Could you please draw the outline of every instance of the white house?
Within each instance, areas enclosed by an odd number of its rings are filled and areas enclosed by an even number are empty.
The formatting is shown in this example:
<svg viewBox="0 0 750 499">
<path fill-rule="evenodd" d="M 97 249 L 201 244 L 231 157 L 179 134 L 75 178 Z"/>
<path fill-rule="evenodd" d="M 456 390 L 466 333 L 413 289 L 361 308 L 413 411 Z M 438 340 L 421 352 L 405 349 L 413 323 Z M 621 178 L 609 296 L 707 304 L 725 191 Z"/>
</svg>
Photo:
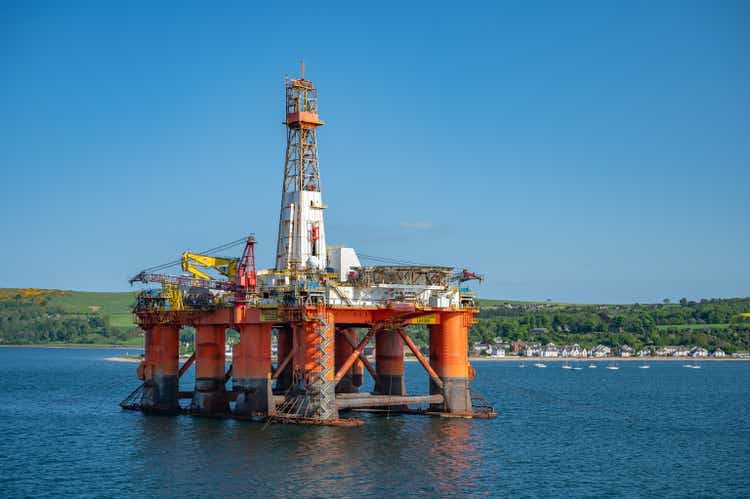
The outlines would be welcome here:
<svg viewBox="0 0 750 499">
<path fill-rule="evenodd" d="M 692 349 L 691 348 L 690 355 L 692 357 L 707 357 L 709 352 L 705 349 L 700 347 L 696 347 Z"/>
<path fill-rule="evenodd" d="M 609 356 L 611 353 L 610 347 L 600 344 L 596 346 L 591 350 L 591 357 L 601 358 Z"/>
<path fill-rule="evenodd" d="M 581 347 L 577 343 L 572 345 L 567 345 L 563 347 L 560 351 L 560 355 L 563 357 L 579 358 L 583 358 L 587 357 L 588 353 L 586 349 Z"/>
<path fill-rule="evenodd" d="M 620 349 L 620 355 L 623 357 L 631 357 L 633 353 L 633 348 L 626 344 L 623 344 Z"/>
<path fill-rule="evenodd" d="M 726 357 L 726 354 L 722 349 L 718 348 L 712 352 L 711 356 L 717 358 L 721 358 Z"/>
<path fill-rule="evenodd" d="M 533 343 L 528 345 L 527 345 L 525 349 L 523 351 L 523 355 L 529 357 L 534 357 L 541 356 L 541 348 L 539 344 L 537 343 Z"/>
<path fill-rule="evenodd" d="M 659 348 L 655 351 L 655 356 L 673 356 L 677 349 L 677 347 L 667 346 Z"/>
<path fill-rule="evenodd" d="M 506 353 L 505 349 L 499 346 L 494 346 L 490 348 L 490 355 L 493 357 L 505 357 Z"/>
<path fill-rule="evenodd" d="M 686 357 L 690 355 L 690 351 L 688 348 L 684 347 L 677 347 L 673 353 L 672 354 L 673 357 Z"/>
<path fill-rule="evenodd" d="M 549 343 L 543 348 L 541 352 L 541 356 L 546 358 L 557 357 L 559 356 L 559 351 L 555 344 L 553 343 Z"/>
<path fill-rule="evenodd" d="M 472 350 L 474 355 L 481 355 L 488 354 L 488 345 L 485 344 L 480 342 L 475 342 L 472 348 Z"/>
</svg>

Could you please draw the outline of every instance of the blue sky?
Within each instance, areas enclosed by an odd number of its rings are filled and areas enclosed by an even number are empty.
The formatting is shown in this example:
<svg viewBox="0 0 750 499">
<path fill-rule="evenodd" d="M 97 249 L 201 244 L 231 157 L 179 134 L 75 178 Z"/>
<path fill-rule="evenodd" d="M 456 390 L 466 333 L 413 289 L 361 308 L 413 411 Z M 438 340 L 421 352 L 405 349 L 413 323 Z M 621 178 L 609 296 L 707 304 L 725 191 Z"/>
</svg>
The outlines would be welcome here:
<svg viewBox="0 0 750 499">
<path fill-rule="evenodd" d="M 0 287 L 36 287 L 93 290 L 128 290 L 127 278 L 140 269 L 174 259 L 183 249 L 202 250 L 255 232 L 259 267 L 273 265 L 285 138 L 282 124 L 284 74 L 297 75 L 300 57 L 306 59 L 306 76 L 318 85 L 321 115 L 327 124 L 318 132 L 328 243 L 350 245 L 365 254 L 470 268 L 487 276 L 479 295 L 488 298 L 594 302 L 646 302 L 670 299 L 750 295 L 750 56 L 750 9 L 745 2 L 583 2 L 391 3 L 252 6 L 250 2 L 207 3 L 103 2 L 0 2 Z"/>
</svg>

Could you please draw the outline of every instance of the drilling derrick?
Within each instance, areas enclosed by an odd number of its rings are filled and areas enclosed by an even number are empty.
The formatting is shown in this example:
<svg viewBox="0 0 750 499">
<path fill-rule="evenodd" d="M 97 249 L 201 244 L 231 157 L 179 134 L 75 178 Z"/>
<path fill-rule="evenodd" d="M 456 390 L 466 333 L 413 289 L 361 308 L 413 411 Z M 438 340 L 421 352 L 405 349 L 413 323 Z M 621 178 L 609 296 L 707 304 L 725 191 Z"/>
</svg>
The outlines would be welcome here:
<svg viewBox="0 0 750 499">
<path fill-rule="evenodd" d="M 276 259 L 276 270 L 324 270 L 326 266 L 326 250 L 322 200 L 317 145 L 316 128 L 324 124 L 318 117 L 317 91 L 312 82 L 304 79 L 304 65 L 301 78 L 286 80 L 286 113 L 287 141 Z"/>
</svg>

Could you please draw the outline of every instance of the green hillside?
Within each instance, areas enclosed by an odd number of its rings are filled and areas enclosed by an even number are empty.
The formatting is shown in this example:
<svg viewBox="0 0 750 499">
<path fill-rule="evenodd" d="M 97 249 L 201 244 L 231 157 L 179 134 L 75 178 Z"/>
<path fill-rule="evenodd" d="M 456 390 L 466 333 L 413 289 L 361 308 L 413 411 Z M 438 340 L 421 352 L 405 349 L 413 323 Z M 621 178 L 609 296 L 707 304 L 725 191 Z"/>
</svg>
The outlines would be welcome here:
<svg viewBox="0 0 750 499">
<path fill-rule="evenodd" d="M 0 288 L 0 344 L 55 344 L 139 346 L 143 344 L 142 334 L 135 325 L 130 310 L 135 300 L 135 292 L 106 293 L 102 292 L 88 292 L 26 288 Z"/>
<path fill-rule="evenodd" d="M 637 348 L 667 346 L 698 346 L 708 349 L 721 348 L 729 353 L 750 348 L 750 298 L 705 299 L 694 301 L 683 298 L 677 304 L 665 299 L 663 303 L 649 304 L 585 304 L 542 302 L 524 302 L 508 300 L 479 300 L 478 322 L 470 331 L 471 341 L 488 343 L 498 340 L 505 342 L 520 341 L 540 343 L 572 344 L 577 343 L 586 348 L 601 344 L 616 348 L 624 344 Z"/>
<path fill-rule="evenodd" d="M 136 292 L 97 292 L 63 291 L 62 294 L 51 295 L 48 305 L 58 307 L 69 313 L 82 313 L 97 312 L 104 316 L 109 317 L 111 326 L 122 327 L 135 327 L 132 314 L 130 310 L 135 300 Z"/>
</svg>

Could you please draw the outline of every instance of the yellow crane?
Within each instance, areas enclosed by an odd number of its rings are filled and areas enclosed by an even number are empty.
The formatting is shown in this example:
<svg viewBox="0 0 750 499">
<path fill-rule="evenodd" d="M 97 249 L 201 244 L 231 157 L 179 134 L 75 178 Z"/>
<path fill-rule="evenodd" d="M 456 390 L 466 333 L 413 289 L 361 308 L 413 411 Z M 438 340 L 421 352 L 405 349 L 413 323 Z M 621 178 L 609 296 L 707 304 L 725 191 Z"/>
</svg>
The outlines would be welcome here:
<svg viewBox="0 0 750 499">
<path fill-rule="evenodd" d="M 203 279 L 210 280 L 214 278 L 199 268 L 197 267 L 209 268 L 213 269 L 230 280 L 234 280 L 240 259 L 219 257 L 197 253 L 183 252 L 181 261 L 182 270 L 190 273 L 196 277 Z"/>
</svg>

